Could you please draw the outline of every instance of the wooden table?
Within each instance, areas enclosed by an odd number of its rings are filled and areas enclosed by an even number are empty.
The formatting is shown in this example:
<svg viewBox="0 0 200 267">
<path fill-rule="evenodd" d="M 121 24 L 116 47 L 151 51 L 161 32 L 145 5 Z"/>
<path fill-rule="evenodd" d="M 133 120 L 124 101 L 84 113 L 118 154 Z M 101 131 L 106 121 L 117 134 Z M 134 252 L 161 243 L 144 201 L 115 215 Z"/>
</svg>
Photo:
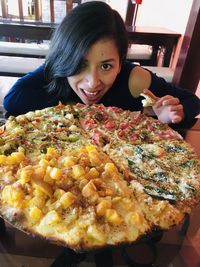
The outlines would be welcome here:
<svg viewBox="0 0 200 267">
<path fill-rule="evenodd" d="M 151 62 L 153 67 L 157 65 L 157 58 L 158 52 L 160 48 L 164 48 L 165 53 L 164 54 L 163 66 L 168 67 L 170 63 L 170 61 L 173 51 L 177 44 L 181 34 L 172 31 L 164 28 L 154 27 L 135 27 L 127 26 L 127 31 L 128 35 L 129 43 L 142 44 L 151 45 L 153 48 Z M 18 21 L 14 21 L 3 19 L 5 20 L 0 20 L 0 36 L 19 38 L 30 39 L 35 40 L 39 42 L 43 40 L 49 40 L 53 32 L 58 24 L 54 23 L 46 23 L 33 21 L 33 22 Z"/>
<path fill-rule="evenodd" d="M 159 48 L 163 48 L 164 50 L 164 55 L 163 64 L 164 68 L 169 66 L 172 54 L 176 46 L 181 35 L 180 33 L 174 32 L 168 29 L 157 27 L 134 27 L 128 26 L 127 28 L 129 43 L 150 45 L 153 47 L 152 58 L 152 65 L 156 65 Z"/>
<path fill-rule="evenodd" d="M 15 37 L 27 39 L 38 40 L 36 41 L 48 40 L 50 39 L 53 32 L 57 25 L 58 24 L 52 23 L 47 23 L 32 21 L 34 22 L 28 21 L 14 21 L 3 19 L 5 20 L 0 20 L 0 38 L 1 36 L 10 37 Z"/>
</svg>

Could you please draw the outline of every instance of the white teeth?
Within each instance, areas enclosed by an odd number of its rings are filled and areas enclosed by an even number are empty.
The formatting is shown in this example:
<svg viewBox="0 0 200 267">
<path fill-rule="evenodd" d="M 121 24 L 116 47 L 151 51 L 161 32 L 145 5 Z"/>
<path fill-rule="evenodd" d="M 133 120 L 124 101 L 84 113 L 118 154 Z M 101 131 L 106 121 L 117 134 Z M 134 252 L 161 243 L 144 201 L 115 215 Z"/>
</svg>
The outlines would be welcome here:
<svg viewBox="0 0 200 267">
<path fill-rule="evenodd" d="M 98 94 L 99 92 L 100 91 L 92 92 L 91 92 L 83 90 L 84 91 L 86 95 L 94 96 Z"/>
</svg>

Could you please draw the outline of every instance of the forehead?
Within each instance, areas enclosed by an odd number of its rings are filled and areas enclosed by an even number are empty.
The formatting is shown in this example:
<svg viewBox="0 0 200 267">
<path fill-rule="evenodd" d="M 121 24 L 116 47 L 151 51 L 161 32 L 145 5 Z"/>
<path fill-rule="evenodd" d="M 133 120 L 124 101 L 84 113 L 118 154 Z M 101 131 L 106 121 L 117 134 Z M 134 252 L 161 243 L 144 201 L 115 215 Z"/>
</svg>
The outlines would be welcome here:
<svg viewBox="0 0 200 267">
<path fill-rule="evenodd" d="M 90 60 L 94 58 L 95 57 L 101 58 L 102 60 L 119 57 L 119 53 L 118 48 L 114 40 L 110 39 L 101 39 L 96 42 L 90 47 L 85 55 L 85 59 L 88 60 Z"/>
</svg>

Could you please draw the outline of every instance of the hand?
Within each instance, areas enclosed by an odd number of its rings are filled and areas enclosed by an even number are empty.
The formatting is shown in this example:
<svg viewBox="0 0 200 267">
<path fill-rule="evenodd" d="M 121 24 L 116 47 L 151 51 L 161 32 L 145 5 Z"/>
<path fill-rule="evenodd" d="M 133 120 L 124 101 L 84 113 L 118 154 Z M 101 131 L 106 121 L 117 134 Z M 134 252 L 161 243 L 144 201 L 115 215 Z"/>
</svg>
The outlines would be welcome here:
<svg viewBox="0 0 200 267">
<path fill-rule="evenodd" d="M 181 122 L 184 118 L 184 112 L 182 104 L 181 104 L 179 99 L 170 95 L 166 95 L 160 98 L 155 96 L 150 90 L 146 89 L 144 89 L 144 93 L 148 95 L 156 101 L 156 102 L 152 108 L 154 112 L 158 118 L 161 122 L 169 124 L 170 123 L 177 123 Z"/>
</svg>

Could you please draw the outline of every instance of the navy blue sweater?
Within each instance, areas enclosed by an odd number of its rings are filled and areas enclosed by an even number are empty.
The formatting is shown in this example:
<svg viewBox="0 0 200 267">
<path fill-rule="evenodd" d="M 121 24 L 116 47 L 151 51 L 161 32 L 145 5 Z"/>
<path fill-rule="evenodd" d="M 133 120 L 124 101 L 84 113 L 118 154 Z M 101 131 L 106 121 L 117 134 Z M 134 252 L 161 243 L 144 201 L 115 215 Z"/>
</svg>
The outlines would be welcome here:
<svg viewBox="0 0 200 267">
<path fill-rule="evenodd" d="M 71 90 L 67 100 L 63 101 L 62 97 L 57 97 L 54 95 L 47 94 L 47 83 L 44 76 L 44 66 L 41 66 L 34 71 L 29 73 L 18 80 L 9 91 L 5 97 L 3 103 L 4 107 L 10 115 L 15 115 L 22 114 L 26 112 L 51 106 L 57 105 L 59 101 L 66 103 L 71 102 L 82 102 L 80 98 Z M 131 71 L 136 65 L 126 61 L 122 66 L 121 71 L 118 75 L 113 85 L 100 101 L 106 106 L 116 106 L 134 111 L 142 110 L 141 97 L 135 98 L 132 96 L 129 90 L 128 85 L 129 76 Z M 194 94 L 188 90 L 176 87 L 170 83 L 167 83 L 164 79 L 159 77 L 155 74 L 151 73 L 152 81 L 149 89 L 157 96 L 160 97 L 168 94 L 179 98 L 183 106 L 186 117 L 186 120 L 190 120 L 200 113 L 200 99 Z"/>
</svg>

